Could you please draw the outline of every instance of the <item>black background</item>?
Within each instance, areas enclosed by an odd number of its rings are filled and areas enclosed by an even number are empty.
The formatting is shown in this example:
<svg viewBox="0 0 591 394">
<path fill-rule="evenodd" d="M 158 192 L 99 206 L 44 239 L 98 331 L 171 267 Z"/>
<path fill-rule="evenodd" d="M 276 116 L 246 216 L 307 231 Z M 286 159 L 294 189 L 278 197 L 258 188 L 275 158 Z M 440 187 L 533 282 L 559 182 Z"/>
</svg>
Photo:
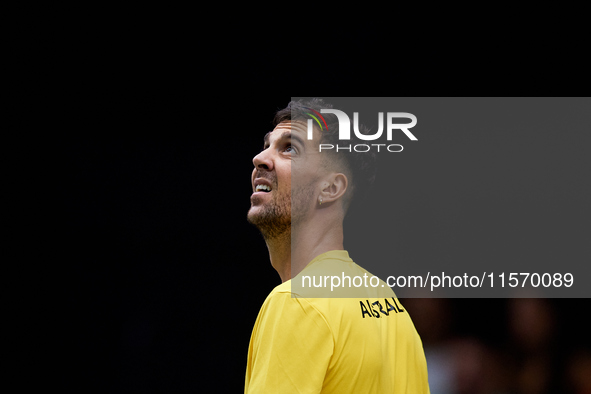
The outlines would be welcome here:
<svg viewBox="0 0 591 394">
<path fill-rule="evenodd" d="M 27 227 L 27 246 L 20 249 L 15 261 L 19 264 L 18 291 L 12 294 L 18 329 L 15 369 L 22 373 L 21 386 L 42 384 L 67 392 L 159 393 L 170 392 L 242 392 L 249 337 L 259 309 L 269 291 L 281 281 L 270 265 L 263 238 L 245 220 L 249 204 L 252 158 L 262 147 L 262 136 L 270 130 L 273 113 L 287 104 L 291 96 L 315 94 L 353 96 L 342 82 L 361 69 L 359 65 L 338 71 L 305 63 L 300 69 L 279 61 L 276 50 L 260 53 L 255 74 L 242 55 L 233 55 L 219 68 L 198 69 L 191 53 L 179 55 L 179 48 L 154 52 L 149 45 L 138 50 L 135 42 L 113 48 L 102 47 L 59 61 L 47 56 L 42 71 L 30 64 L 26 71 L 33 82 L 21 90 L 18 103 L 32 109 L 13 129 L 20 130 L 27 159 L 15 162 L 19 174 L 26 168 L 31 176 L 19 176 L 14 185 L 30 188 L 17 218 Z M 498 329 L 506 324 L 505 300 L 454 300 L 450 319 L 456 332 L 475 336 L 493 344 L 504 340 Z M 565 350 L 587 344 L 586 325 L 581 320 L 587 300 L 553 300 L 560 318 L 559 338 Z M 393 79 L 380 93 L 387 96 L 428 95 L 428 84 L 438 80 L 439 95 L 454 89 L 453 81 L 440 81 L 444 74 L 425 73 L 422 81 Z M 542 87 L 527 91 L 522 84 L 513 94 L 544 94 Z M 311 85 L 319 92 L 290 91 Z M 500 89 L 492 89 L 487 95 L 505 94 Z M 460 95 L 483 95 L 472 90 Z M 331 84 L 318 76 L 330 75 Z"/>
</svg>

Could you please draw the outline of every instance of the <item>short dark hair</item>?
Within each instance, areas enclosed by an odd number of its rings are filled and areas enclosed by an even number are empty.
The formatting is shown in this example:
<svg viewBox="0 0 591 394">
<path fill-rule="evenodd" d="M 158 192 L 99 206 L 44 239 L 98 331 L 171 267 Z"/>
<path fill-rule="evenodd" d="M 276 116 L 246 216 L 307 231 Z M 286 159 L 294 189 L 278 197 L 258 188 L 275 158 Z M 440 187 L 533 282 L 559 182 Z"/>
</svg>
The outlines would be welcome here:
<svg viewBox="0 0 591 394">
<path fill-rule="evenodd" d="M 361 201 L 370 189 L 374 182 L 377 172 L 377 155 L 372 151 L 367 152 L 345 151 L 341 150 L 338 154 L 335 149 L 325 151 L 331 159 L 325 160 L 326 165 L 334 163 L 348 176 L 348 190 L 344 199 L 344 208 L 346 213 L 350 205 L 355 202 Z M 312 118 L 306 113 L 310 113 L 309 107 L 318 112 L 322 109 L 334 109 L 333 105 L 319 98 L 315 98 L 308 100 L 290 101 L 286 108 L 279 110 L 276 114 L 273 120 L 273 125 L 275 126 L 282 122 L 300 120 L 305 121 Z M 321 131 L 321 143 L 326 144 L 331 144 L 336 147 L 339 143 L 339 125 L 337 116 L 333 114 L 321 114 L 326 122 L 326 130 Z M 359 124 L 359 131 L 364 134 L 368 134 L 369 130 L 365 125 Z"/>
</svg>

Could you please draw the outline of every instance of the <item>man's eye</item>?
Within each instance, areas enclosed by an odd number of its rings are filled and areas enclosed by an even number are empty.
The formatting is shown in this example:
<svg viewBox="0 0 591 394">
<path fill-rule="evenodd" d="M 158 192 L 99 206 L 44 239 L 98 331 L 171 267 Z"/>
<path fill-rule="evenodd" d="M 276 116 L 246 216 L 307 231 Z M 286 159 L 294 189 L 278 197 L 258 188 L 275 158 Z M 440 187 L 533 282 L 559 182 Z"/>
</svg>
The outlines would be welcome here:
<svg viewBox="0 0 591 394">
<path fill-rule="evenodd" d="M 297 152 L 296 148 L 292 145 L 287 145 L 285 149 L 286 152 L 291 153 L 295 153 Z"/>
</svg>

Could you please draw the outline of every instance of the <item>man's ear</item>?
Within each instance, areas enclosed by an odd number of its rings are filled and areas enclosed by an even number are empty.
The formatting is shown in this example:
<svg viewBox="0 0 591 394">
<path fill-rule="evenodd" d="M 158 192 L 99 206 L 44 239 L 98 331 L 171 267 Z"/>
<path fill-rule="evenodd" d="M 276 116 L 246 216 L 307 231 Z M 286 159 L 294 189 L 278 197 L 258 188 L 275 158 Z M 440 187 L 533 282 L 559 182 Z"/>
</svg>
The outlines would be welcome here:
<svg viewBox="0 0 591 394">
<path fill-rule="evenodd" d="M 322 184 L 322 189 L 319 196 L 319 200 L 320 204 L 324 204 L 336 201 L 344 195 L 347 189 L 348 185 L 348 180 L 346 176 L 342 173 L 332 173 Z"/>
</svg>

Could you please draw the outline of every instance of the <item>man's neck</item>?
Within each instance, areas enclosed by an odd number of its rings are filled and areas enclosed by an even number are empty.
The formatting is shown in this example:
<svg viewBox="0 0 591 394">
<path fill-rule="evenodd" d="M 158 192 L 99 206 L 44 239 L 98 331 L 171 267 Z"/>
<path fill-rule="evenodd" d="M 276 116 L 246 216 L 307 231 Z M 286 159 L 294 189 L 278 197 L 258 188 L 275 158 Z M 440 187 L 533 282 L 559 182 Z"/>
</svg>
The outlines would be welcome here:
<svg viewBox="0 0 591 394">
<path fill-rule="evenodd" d="M 316 223 L 324 223 L 324 225 L 312 225 L 309 223 L 302 223 L 301 225 L 292 227 L 291 232 L 286 232 L 279 237 L 267 241 L 271 263 L 279 274 L 283 283 L 299 274 L 314 258 L 326 252 L 333 250 L 343 250 L 343 232 L 342 223 L 336 223 L 317 221 Z"/>
</svg>

